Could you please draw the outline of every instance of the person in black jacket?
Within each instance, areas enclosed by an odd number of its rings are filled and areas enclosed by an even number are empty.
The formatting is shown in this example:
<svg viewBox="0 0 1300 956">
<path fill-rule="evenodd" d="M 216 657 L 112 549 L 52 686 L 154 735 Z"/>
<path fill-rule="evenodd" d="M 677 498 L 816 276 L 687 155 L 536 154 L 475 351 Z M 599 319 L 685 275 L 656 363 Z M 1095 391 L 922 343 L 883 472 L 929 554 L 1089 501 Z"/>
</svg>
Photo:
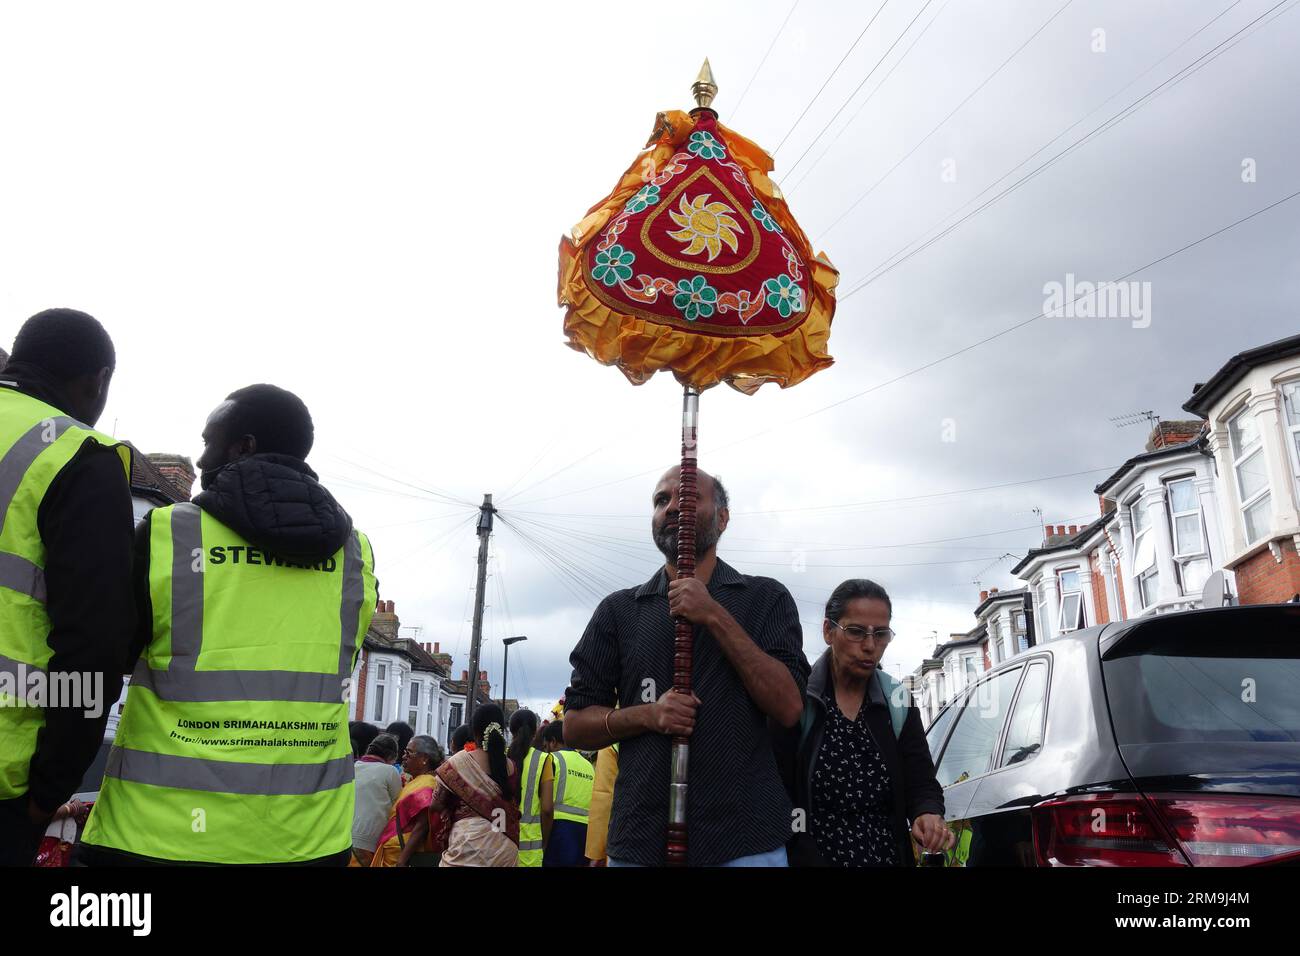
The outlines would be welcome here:
<svg viewBox="0 0 1300 956">
<path fill-rule="evenodd" d="M 258 384 L 235 390 L 210 414 L 202 434 L 205 449 L 197 462 L 202 490 L 193 503 L 257 547 L 292 561 L 315 562 L 336 552 L 352 532 L 352 519 L 304 460 L 314 441 L 314 428 L 307 407 L 295 394 L 272 385 Z M 154 622 L 149 580 L 153 512 L 149 513 L 135 530 L 133 585 L 139 620 L 127 656 L 128 673 L 153 640 Z M 167 865 L 175 861 L 152 859 L 82 841 L 73 860 L 86 865 Z M 345 866 L 352 855 L 350 847 L 339 853 L 300 865 Z"/>
<path fill-rule="evenodd" d="M 806 693 L 804 715 L 797 727 L 775 733 L 776 757 L 796 810 L 794 836 L 787 848 L 791 866 L 911 866 L 914 862 L 911 839 L 929 853 L 951 848 L 955 837 L 945 824 L 942 788 L 938 784 L 918 711 L 907 698 L 906 715 L 896 736 L 888 693 L 906 693 L 880 673 L 880 661 L 893 635 L 890 625 L 892 605 L 884 589 L 870 580 L 852 579 L 835 588 L 826 606 L 823 635 L 828 648 L 813 666 Z"/>
<path fill-rule="evenodd" d="M 132 501 L 129 484 L 116 449 L 87 441 L 53 481 L 39 507 L 36 524 L 45 549 L 46 610 L 51 624 L 47 639 L 51 652 L 47 673 L 84 675 L 100 693 L 99 707 L 48 706 L 29 767 L 27 794 L 0 802 L 0 865 L 30 865 L 46 826 L 77 789 L 101 747 L 110 710 L 121 691 L 121 676 L 134 621 L 131 582 Z M 0 388 L 15 390 L 43 402 L 91 427 L 104 411 L 116 356 L 108 333 L 93 317 L 72 309 L 51 309 L 27 319 L 16 337 L 10 359 L 0 375 Z"/>
</svg>

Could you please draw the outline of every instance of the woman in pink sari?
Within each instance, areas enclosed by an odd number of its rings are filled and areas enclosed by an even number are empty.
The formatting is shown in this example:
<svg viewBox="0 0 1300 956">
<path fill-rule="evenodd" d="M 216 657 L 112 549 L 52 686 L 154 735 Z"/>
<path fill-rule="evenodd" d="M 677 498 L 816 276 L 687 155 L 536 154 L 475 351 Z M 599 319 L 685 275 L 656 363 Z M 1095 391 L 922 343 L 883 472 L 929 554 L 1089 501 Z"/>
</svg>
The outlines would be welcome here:
<svg viewBox="0 0 1300 956">
<path fill-rule="evenodd" d="M 514 867 L 517 863 L 520 814 L 516 799 L 518 770 L 506 755 L 503 712 L 498 705 L 490 703 L 476 708 L 473 715 L 472 735 L 479 747 L 458 752 L 437 768 L 435 785 L 430 805 L 430 812 L 448 811 L 452 821 L 448 842 L 439 865 L 445 867 Z"/>
<path fill-rule="evenodd" d="M 371 867 L 402 867 L 410 865 L 415 854 L 437 853 L 441 849 L 445 832 L 445 818 L 436 810 L 430 811 L 437 782 L 433 772 L 443 760 L 443 750 L 431 736 L 416 736 L 411 738 L 403 754 L 403 770 L 412 778 L 402 789 L 394 805 L 371 862 Z"/>
</svg>

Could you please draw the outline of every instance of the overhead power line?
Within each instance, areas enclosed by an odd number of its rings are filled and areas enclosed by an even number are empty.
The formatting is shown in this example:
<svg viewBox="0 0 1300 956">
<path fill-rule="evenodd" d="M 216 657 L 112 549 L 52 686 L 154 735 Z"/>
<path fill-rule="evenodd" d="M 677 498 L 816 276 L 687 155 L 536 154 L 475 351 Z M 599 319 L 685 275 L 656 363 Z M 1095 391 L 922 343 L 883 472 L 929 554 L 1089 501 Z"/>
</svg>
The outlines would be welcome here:
<svg viewBox="0 0 1300 956">
<path fill-rule="evenodd" d="M 847 122 L 838 131 L 826 148 L 810 166 L 806 168 L 796 181 L 788 186 L 782 181 L 781 189 L 788 195 L 808 178 L 843 135 L 853 124 L 866 107 L 907 57 L 913 49 L 926 34 L 947 8 L 952 0 L 946 0 L 943 4 L 921 31 L 916 35 L 908 46 L 896 60 L 874 89 L 864 98 Z"/>
<path fill-rule="evenodd" d="M 890 0 L 883 0 L 880 6 L 872 16 L 854 41 L 808 103 L 807 103 L 794 122 L 772 152 L 774 156 L 781 148 L 794 130 L 800 123 L 845 62 Z"/>
<path fill-rule="evenodd" d="M 1048 309 L 983 338 L 874 385 L 792 419 L 787 420 L 721 446 L 715 452 L 747 442 L 779 428 L 794 424 L 823 413 L 950 360 L 1031 324 L 1048 315 Z M 1095 292 L 1082 294 L 1073 299 L 1071 304 L 1104 291 L 1106 287 L 1119 283 L 1245 223 L 1295 198 L 1300 192 L 1295 191 L 1243 217 L 1128 272 L 1114 279 L 1099 283 Z"/>
<path fill-rule="evenodd" d="M 840 115 L 911 28 L 934 0 L 927 0 L 913 18 L 903 29 L 832 116 L 831 118 L 808 144 L 803 152 L 787 170 L 787 174 L 797 167 Z M 1073 0 L 1067 0 L 1067 4 Z"/>
<path fill-rule="evenodd" d="M 786 26 L 799 5 L 800 0 L 795 0 L 769 44 L 763 56 L 742 93 L 735 107 L 730 111 L 733 119 L 739 112 L 744 103 L 749 91 L 763 68 L 776 44 L 784 32 Z"/>
<path fill-rule="evenodd" d="M 1132 102 L 1032 170 L 924 243 L 892 262 L 903 250 L 878 265 L 874 271 L 859 281 L 840 296 L 840 301 L 844 301 L 894 268 L 946 237 L 963 224 L 1029 182 L 1064 158 L 1094 139 L 1100 137 L 1152 101 L 1163 92 L 1193 75 L 1232 47 L 1226 45 L 1287 2 L 1294 4 L 1295 0 L 1282 0 L 1278 4 Z M 843 218 L 843 214 L 823 232 L 823 236 Z M 982 195 L 1007 176 L 1003 176 L 978 195 Z M 1016 165 L 1012 171 L 1019 168 L 1027 160 Z M 1045 148 L 1041 147 L 1030 158 Z"/>
<path fill-rule="evenodd" d="M 818 242 L 876 189 L 904 162 L 909 158 L 990 82 L 1022 51 L 1074 1 L 1067 1 L 1048 17 L 1036 30 L 969 93 L 938 123 L 873 184 L 841 213 L 821 234 L 816 241 Z"/>
</svg>

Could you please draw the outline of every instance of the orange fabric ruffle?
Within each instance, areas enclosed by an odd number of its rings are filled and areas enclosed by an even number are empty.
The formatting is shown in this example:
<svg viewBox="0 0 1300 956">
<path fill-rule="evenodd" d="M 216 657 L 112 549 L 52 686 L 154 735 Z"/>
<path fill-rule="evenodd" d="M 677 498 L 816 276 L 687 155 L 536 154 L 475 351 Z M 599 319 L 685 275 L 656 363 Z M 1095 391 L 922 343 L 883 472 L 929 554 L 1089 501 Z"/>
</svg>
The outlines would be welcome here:
<svg viewBox="0 0 1300 956">
<path fill-rule="evenodd" d="M 702 335 L 613 310 L 591 291 L 583 267 L 583 250 L 646 182 L 646 171 L 662 169 L 687 141 L 696 126 L 694 118 L 681 110 L 659 114 L 650 143 L 627 169 L 612 192 L 589 210 L 585 218 L 561 239 L 559 253 L 558 302 L 566 311 L 564 326 L 569 345 L 605 364 L 617 366 L 633 384 L 642 384 L 658 371 L 669 369 L 680 383 L 703 390 L 723 382 L 749 395 L 768 381 L 787 388 L 834 363 L 827 350 L 839 273 L 822 253 L 814 255 L 806 235 L 794 220 L 777 185 L 767 175 L 773 168 L 771 157 L 756 144 L 718 123 L 734 161 L 744 170 L 752 189 L 808 267 L 811 291 L 805 320 L 790 331 L 779 334 Z"/>
</svg>

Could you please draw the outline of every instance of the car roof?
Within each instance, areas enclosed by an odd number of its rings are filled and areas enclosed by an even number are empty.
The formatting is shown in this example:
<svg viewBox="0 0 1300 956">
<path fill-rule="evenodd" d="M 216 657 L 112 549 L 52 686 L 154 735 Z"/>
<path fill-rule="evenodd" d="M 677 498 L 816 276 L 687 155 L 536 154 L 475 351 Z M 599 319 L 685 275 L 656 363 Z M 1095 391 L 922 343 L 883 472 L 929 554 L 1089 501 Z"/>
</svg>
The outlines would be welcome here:
<svg viewBox="0 0 1300 956">
<path fill-rule="evenodd" d="M 1300 630 L 1300 604 L 1290 602 L 1274 604 L 1235 605 L 1216 608 L 1201 608 L 1148 616 L 1103 626 L 1100 642 L 1100 650 L 1103 658 L 1108 658 L 1123 641 L 1139 633 L 1146 634 L 1183 626 L 1192 621 L 1199 625 L 1222 622 L 1225 626 L 1254 625 L 1292 621 Z"/>
</svg>

